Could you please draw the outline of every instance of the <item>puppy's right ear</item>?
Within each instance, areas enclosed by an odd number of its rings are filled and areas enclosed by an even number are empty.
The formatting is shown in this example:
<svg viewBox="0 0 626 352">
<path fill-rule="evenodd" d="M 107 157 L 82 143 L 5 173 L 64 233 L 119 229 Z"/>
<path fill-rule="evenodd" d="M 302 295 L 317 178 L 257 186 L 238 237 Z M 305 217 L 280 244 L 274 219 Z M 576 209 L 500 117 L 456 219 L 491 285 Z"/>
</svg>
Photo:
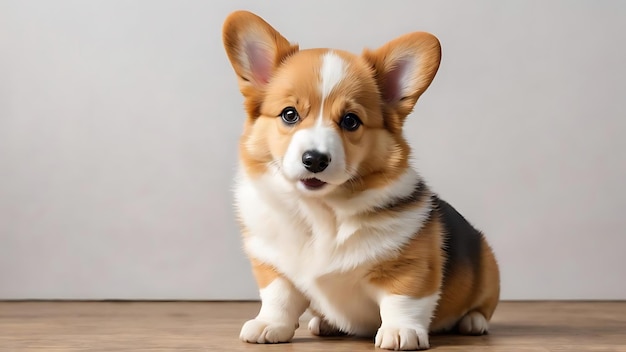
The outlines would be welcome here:
<svg viewBox="0 0 626 352">
<path fill-rule="evenodd" d="M 247 11 L 235 11 L 226 18 L 223 27 L 223 43 L 230 61 L 238 77 L 240 89 L 243 95 L 248 97 L 256 91 L 262 91 L 264 87 L 269 81 L 274 71 L 283 59 L 299 50 L 298 45 L 292 45 L 278 32 L 260 17 Z"/>
</svg>

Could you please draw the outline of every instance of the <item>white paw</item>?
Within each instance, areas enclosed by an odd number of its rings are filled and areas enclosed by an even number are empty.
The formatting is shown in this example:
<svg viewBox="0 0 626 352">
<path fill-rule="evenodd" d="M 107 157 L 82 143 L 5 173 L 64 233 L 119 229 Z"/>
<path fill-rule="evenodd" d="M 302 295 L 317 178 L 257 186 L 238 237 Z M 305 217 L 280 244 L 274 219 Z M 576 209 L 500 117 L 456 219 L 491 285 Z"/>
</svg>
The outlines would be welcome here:
<svg viewBox="0 0 626 352">
<path fill-rule="evenodd" d="M 272 324 L 256 319 L 246 321 L 241 330 L 240 337 L 243 341 L 250 343 L 256 343 L 263 344 L 287 342 L 291 341 L 295 333 L 295 329 L 293 325 Z"/>
<path fill-rule="evenodd" d="M 311 333 L 316 336 L 339 336 L 344 334 L 339 330 L 320 317 L 314 316 L 309 322 L 308 327 Z"/>
<path fill-rule="evenodd" d="M 375 342 L 375 346 L 383 349 L 394 350 L 423 350 L 429 348 L 429 338 L 427 329 L 419 328 L 418 329 L 410 328 L 381 327 L 376 334 Z"/>
<path fill-rule="evenodd" d="M 485 334 L 488 330 L 488 323 L 485 317 L 479 312 L 474 311 L 469 313 L 462 318 L 458 324 L 458 329 L 461 334 L 470 335 L 480 335 Z"/>
</svg>

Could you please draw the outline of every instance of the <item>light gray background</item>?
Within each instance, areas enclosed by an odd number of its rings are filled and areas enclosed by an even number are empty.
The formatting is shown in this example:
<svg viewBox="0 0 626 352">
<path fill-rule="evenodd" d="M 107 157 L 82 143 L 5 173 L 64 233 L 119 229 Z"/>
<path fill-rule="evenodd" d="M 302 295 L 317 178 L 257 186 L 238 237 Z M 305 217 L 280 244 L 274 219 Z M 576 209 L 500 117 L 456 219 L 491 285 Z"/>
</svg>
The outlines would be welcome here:
<svg viewBox="0 0 626 352">
<path fill-rule="evenodd" d="M 626 86 L 626 2 L 614 1 L 215 1 L 42 1 L 0 0 L 0 298 L 120 299 L 253 299 L 258 295 L 240 244 L 232 210 L 230 193 L 243 110 L 235 78 L 221 44 L 221 26 L 227 14 L 242 7 L 259 13 L 289 39 L 307 47 L 337 47 L 360 53 L 364 46 L 375 47 L 408 31 L 427 30 L 439 36 L 443 46 L 443 60 L 438 76 L 407 123 L 406 134 L 415 149 L 416 164 L 432 186 L 488 235 L 501 264 L 503 299 L 626 299 L 626 141 Z"/>
</svg>

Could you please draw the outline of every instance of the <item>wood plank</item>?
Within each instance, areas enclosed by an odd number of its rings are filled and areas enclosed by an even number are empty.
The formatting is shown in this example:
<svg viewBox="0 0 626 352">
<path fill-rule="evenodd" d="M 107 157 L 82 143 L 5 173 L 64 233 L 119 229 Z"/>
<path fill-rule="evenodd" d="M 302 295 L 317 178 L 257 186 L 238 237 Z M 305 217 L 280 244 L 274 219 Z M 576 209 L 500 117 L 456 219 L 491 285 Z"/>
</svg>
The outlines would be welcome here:
<svg viewBox="0 0 626 352">
<path fill-rule="evenodd" d="M 0 351 L 248 351 L 373 351 L 374 347 L 371 339 L 341 338 L 321 338 L 310 336 L 303 321 L 292 344 L 268 345 L 255 345 L 239 342 L 238 335 L 242 323 L 256 314 L 259 304 L 254 302 L 0 302 Z M 502 302 L 494 316 L 490 335 L 478 337 L 447 335 L 432 336 L 431 342 L 436 351 L 604 351 L 626 351 L 626 302 Z"/>
</svg>

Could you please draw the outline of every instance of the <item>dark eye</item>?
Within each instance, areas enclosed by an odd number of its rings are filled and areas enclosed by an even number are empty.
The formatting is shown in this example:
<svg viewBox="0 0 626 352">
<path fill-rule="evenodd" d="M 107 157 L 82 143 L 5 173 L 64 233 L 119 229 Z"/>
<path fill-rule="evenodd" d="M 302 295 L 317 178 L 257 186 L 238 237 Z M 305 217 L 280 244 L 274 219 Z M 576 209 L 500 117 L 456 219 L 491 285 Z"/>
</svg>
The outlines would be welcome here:
<svg viewBox="0 0 626 352">
<path fill-rule="evenodd" d="M 344 115 L 340 121 L 339 123 L 341 127 L 342 128 L 348 131 L 354 131 L 358 129 L 361 124 L 361 121 L 358 116 L 353 113 L 349 113 L 345 115 Z"/>
<path fill-rule="evenodd" d="M 282 119 L 286 124 L 290 125 L 294 124 L 298 122 L 300 118 L 298 113 L 296 109 L 292 107 L 287 107 L 282 111 L 280 115 Z"/>
</svg>

